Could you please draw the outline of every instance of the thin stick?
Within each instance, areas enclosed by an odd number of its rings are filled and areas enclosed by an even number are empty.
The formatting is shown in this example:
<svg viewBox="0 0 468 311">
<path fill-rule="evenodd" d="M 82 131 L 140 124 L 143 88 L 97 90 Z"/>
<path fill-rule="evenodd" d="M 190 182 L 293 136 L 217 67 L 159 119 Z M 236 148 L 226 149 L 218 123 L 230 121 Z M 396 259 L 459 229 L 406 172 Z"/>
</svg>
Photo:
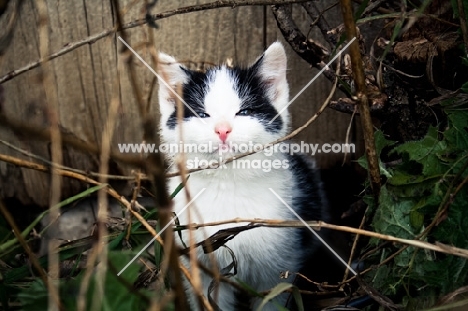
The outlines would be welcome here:
<svg viewBox="0 0 468 311">
<path fill-rule="evenodd" d="M 371 186 L 373 192 L 375 201 L 377 204 L 380 191 L 380 174 L 378 158 L 375 145 L 374 132 L 372 121 L 370 114 L 369 105 L 366 88 L 364 71 L 360 51 L 358 40 L 355 40 L 350 47 L 350 51 L 353 74 L 356 86 L 356 93 L 357 101 L 361 118 L 361 123 L 363 128 L 367 162 L 368 160 Z M 349 0 L 341 0 L 341 4 L 344 23 L 348 40 L 351 40 L 357 37 L 356 25 L 355 25 L 351 1 Z"/>
<path fill-rule="evenodd" d="M 319 229 L 324 228 L 372 237 L 385 240 L 434 251 L 466 258 L 468 258 L 468 250 L 441 243 L 432 244 L 430 243 L 418 240 L 403 239 L 392 236 L 346 226 L 341 226 L 330 224 L 320 221 L 307 221 L 306 224 L 310 227 Z M 215 226 L 232 223 L 248 223 L 250 226 L 255 225 L 258 227 L 304 227 L 305 225 L 299 221 L 289 221 L 265 219 L 236 218 L 228 220 L 208 223 L 200 224 L 190 224 L 194 228 L 199 228 L 209 226 Z M 240 230 L 245 227 L 239 227 Z M 187 229 L 186 225 L 183 229 Z"/>
<path fill-rule="evenodd" d="M 51 161 L 60 165 L 62 162 L 62 143 L 59 126 L 59 118 L 58 111 L 59 107 L 53 69 L 51 63 L 46 62 L 40 64 L 43 70 L 43 85 L 45 93 L 50 133 L 51 148 Z M 39 50 L 41 58 L 49 54 L 49 30 L 48 23 L 47 6 L 44 0 L 36 2 L 39 19 L 38 32 L 39 30 Z M 59 217 L 59 210 L 52 208 L 60 202 L 61 192 L 61 175 L 57 173 L 55 168 L 51 168 L 51 172 L 49 202 L 50 215 L 51 219 L 55 219 Z M 59 257 L 56 248 L 59 241 L 51 239 L 48 243 L 48 274 L 53 279 L 59 279 Z M 54 311 L 61 309 L 58 282 L 48 282 L 48 311 Z"/>
<path fill-rule="evenodd" d="M 351 266 L 353 257 L 355 252 L 360 235 L 358 234 L 356 234 L 354 239 L 349 257 L 348 264 L 348 266 Z M 344 284 L 344 283 L 348 277 L 349 271 L 348 267 L 347 266 L 342 280 L 342 284 Z M 362 229 L 363 225 L 364 226 L 366 218 L 365 215 L 366 214 L 365 212 L 362 218 L 359 227 L 359 229 Z"/>
</svg>

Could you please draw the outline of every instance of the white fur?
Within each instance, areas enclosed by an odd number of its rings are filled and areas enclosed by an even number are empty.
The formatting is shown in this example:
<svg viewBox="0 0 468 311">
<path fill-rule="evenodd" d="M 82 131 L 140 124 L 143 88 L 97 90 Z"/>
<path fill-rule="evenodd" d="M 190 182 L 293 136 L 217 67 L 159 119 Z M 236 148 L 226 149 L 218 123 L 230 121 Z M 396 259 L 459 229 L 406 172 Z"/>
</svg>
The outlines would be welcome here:
<svg viewBox="0 0 468 311">
<path fill-rule="evenodd" d="M 292 207 L 293 174 L 289 169 L 280 169 L 267 172 L 249 169 L 232 169 L 232 164 L 228 164 L 228 169 L 208 170 L 191 174 L 187 184 L 192 197 L 206 189 L 187 210 L 179 216 L 180 224 L 187 224 L 190 212 L 192 222 L 202 223 L 227 220 L 239 217 L 244 218 L 283 219 L 292 220 L 295 216 L 269 191 L 270 187 Z M 292 229 L 268 228 L 256 228 L 241 233 L 225 244 L 235 253 L 238 264 L 238 272 L 235 278 L 241 279 L 259 292 L 270 289 L 280 282 L 292 282 L 291 277 L 285 280 L 280 278 L 280 273 L 286 271 L 298 271 L 300 253 L 297 249 L 297 241 L 291 240 L 294 235 Z M 226 141 L 238 143 L 250 141 L 263 144 L 271 142 L 285 135 L 288 130 L 289 115 L 286 110 L 281 116 L 284 123 L 283 129 L 278 133 L 267 132 L 257 120 L 236 115 L 240 108 L 241 101 L 235 90 L 236 83 L 227 68 L 222 67 L 211 76 L 209 90 L 204 100 L 206 111 L 211 117 L 202 119 L 206 124 L 195 118 L 182 122 L 185 143 L 208 143 L 219 144 L 220 140 L 214 129 L 219 122 L 227 122 L 233 128 Z M 286 56 L 281 43 L 273 43 L 265 53 L 260 73 L 269 86 L 268 95 L 278 111 L 288 103 L 289 91 L 286 79 Z M 174 110 L 174 104 L 171 100 L 168 88 L 160 82 L 159 96 L 161 111 L 161 134 L 164 141 L 179 143 L 179 133 L 177 129 L 169 129 L 166 125 L 169 116 Z M 161 53 L 159 72 L 172 85 L 185 82 L 187 77 L 172 57 Z M 220 284 L 218 304 L 221 310 L 231 311 L 234 300 L 233 289 L 225 284 Z M 222 229 L 246 224 L 228 224 L 223 226 L 208 227 L 194 231 L 195 242 L 201 241 Z M 233 260 L 225 248 L 221 248 L 214 252 L 214 257 L 220 269 L 226 266 Z M 279 153 L 267 158 L 262 152 L 247 158 L 262 160 L 285 160 L 285 156 Z M 187 203 L 182 192 L 174 200 L 174 210 L 177 214 Z M 188 158 L 218 159 L 218 154 L 191 153 L 185 156 Z M 209 256 L 204 254 L 199 249 L 199 259 L 208 267 L 212 266 Z M 206 295 L 211 278 L 203 274 L 202 278 L 204 294 Z M 172 178 L 169 182 L 170 192 L 181 182 L 180 178 Z M 276 310 L 274 304 L 270 303 L 263 310 Z M 188 231 L 183 231 L 183 239 L 188 243 Z M 257 299 L 252 307 L 258 306 L 261 301 Z M 285 297 L 281 296 L 277 301 L 284 303 Z"/>
</svg>

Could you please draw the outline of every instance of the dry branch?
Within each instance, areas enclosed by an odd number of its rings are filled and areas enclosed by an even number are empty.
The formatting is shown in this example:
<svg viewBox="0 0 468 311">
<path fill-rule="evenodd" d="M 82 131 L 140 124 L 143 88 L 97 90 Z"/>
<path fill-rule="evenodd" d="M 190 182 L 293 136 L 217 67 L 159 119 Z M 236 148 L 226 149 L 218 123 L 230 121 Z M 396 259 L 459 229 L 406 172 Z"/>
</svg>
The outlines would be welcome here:
<svg viewBox="0 0 468 311">
<path fill-rule="evenodd" d="M 317 68 L 328 55 L 328 51 L 320 44 L 310 39 L 307 39 L 305 35 L 299 30 L 299 28 L 293 20 L 292 15 L 292 9 L 291 5 L 272 5 L 272 11 L 276 19 L 278 27 L 281 31 L 284 37 L 296 53 L 308 63 Z"/>
<path fill-rule="evenodd" d="M 40 64 L 43 70 L 43 79 L 42 81 L 45 93 L 51 145 L 50 144 L 51 162 L 61 165 L 63 161 L 61 133 L 59 126 L 59 104 L 57 96 L 57 88 L 54 80 L 52 64 L 49 62 L 45 62 Z M 49 21 L 47 17 L 47 6 L 44 0 L 36 2 L 39 19 L 38 31 L 39 33 L 39 50 L 41 58 L 43 58 L 50 53 L 49 48 L 50 43 L 49 32 Z M 56 168 L 52 166 L 51 170 L 50 191 L 49 203 L 50 215 L 53 219 L 58 217 L 58 210 L 51 208 L 59 203 L 61 194 L 61 184 L 62 180 L 61 175 L 57 173 Z M 56 241 L 52 240 L 48 242 L 48 275 L 53 279 L 59 278 L 59 257 L 57 253 L 53 251 L 56 246 Z M 60 294 L 58 282 L 48 282 L 47 287 L 50 294 L 48 297 L 48 306 L 49 310 L 54 311 L 61 309 Z"/>
<path fill-rule="evenodd" d="M 365 143 L 366 157 L 369 164 L 370 181 L 375 200 L 377 203 L 380 191 L 380 176 L 379 163 L 375 145 L 373 124 L 370 114 L 364 70 L 358 41 L 357 40 L 350 45 L 350 52 L 352 64 L 352 70 L 356 87 L 356 96 L 362 124 Z M 341 0 L 341 4 L 344 23 L 348 40 L 350 40 L 357 37 L 357 33 L 352 8 L 351 0 Z"/>
<path fill-rule="evenodd" d="M 388 235 L 381 234 L 376 232 L 369 231 L 352 227 L 329 224 L 321 221 L 306 221 L 308 227 L 317 229 L 324 228 L 366 236 L 379 239 L 398 243 L 438 252 L 461 257 L 468 258 L 468 250 L 437 242 L 434 244 L 423 241 L 417 240 L 404 239 Z M 237 227 L 241 231 L 249 227 L 292 227 L 300 228 L 306 226 L 300 221 L 289 221 L 265 219 L 234 218 L 229 220 L 200 224 L 191 224 L 190 226 L 194 228 L 198 228 L 210 226 L 215 226 L 233 223 L 248 223 L 248 225 Z M 188 229 L 188 225 L 180 229 Z M 236 231 L 232 228 L 229 229 L 233 232 Z"/>
<path fill-rule="evenodd" d="M 322 34 L 323 38 L 329 43 L 330 47 L 334 47 L 337 42 L 335 36 L 329 33 L 330 27 L 327 21 L 323 17 L 323 12 L 319 12 L 316 3 L 309 1 L 311 2 L 302 3 L 302 5 L 313 22 L 312 21 L 311 27 L 317 25 Z"/>
</svg>

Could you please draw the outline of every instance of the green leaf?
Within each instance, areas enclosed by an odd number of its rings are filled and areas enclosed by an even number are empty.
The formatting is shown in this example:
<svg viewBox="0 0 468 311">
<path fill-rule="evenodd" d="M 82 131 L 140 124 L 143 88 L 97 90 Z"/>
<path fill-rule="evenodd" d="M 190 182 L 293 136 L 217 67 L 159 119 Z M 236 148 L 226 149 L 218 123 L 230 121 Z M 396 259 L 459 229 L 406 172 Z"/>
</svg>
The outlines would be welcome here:
<svg viewBox="0 0 468 311">
<path fill-rule="evenodd" d="M 391 140 L 387 140 L 385 137 L 384 133 L 382 131 L 378 130 L 379 131 L 376 131 L 374 135 L 375 139 L 376 151 L 378 156 L 380 157 L 381 153 L 384 148 L 388 146 L 392 146 L 396 144 L 396 142 Z"/>
<path fill-rule="evenodd" d="M 262 302 L 257 309 L 257 311 L 261 311 L 263 308 L 269 301 L 283 293 L 287 290 L 293 287 L 293 285 L 289 283 L 279 283 L 272 289 L 271 289 L 270 293 L 265 296 L 262 301 Z"/>
<path fill-rule="evenodd" d="M 164 257 L 164 250 L 160 243 L 159 242 L 155 240 L 154 243 L 154 262 L 156 266 L 156 267 L 160 267 Z M 161 232 L 160 224 L 159 221 L 156 225 L 156 229 L 155 227 L 156 232 Z"/>
<path fill-rule="evenodd" d="M 240 286 L 252 296 L 257 297 L 262 297 L 255 289 L 248 284 L 241 280 L 237 278 L 236 277 L 236 282 L 240 284 Z"/>
<path fill-rule="evenodd" d="M 446 142 L 442 141 L 439 141 L 437 128 L 430 126 L 426 135 L 421 141 L 413 141 L 407 142 L 395 148 L 394 151 L 400 154 L 407 153 L 410 160 L 414 161 L 421 164 L 423 168 L 422 171 L 423 175 L 428 176 L 436 175 L 444 173 L 448 167 L 442 163 L 438 155 L 446 150 Z"/>
<path fill-rule="evenodd" d="M 382 265 L 384 266 L 380 266 L 380 268 L 375 271 L 373 277 L 369 282 L 373 284 L 373 286 L 380 289 L 387 288 L 387 290 L 383 291 L 382 294 L 388 294 L 388 288 L 387 284 L 392 281 L 393 277 L 392 273 L 392 269 L 386 265 Z"/>
<path fill-rule="evenodd" d="M 413 228 L 410 225 L 409 215 L 413 205 L 413 201 L 408 199 L 395 197 L 392 193 L 388 191 L 387 187 L 383 185 L 380 196 L 380 207 L 376 212 L 373 223 L 375 230 L 380 233 L 407 239 L 414 238 L 415 233 Z"/>
<path fill-rule="evenodd" d="M 31 285 L 26 289 L 18 294 L 18 298 L 22 305 L 23 310 L 48 310 L 48 294 L 47 289 L 38 277 L 35 281 L 31 282 Z M 66 307 L 71 307 L 70 305 Z"/>
<path fill-rule="evenodd" d="M 170 198 L 173 198 L 183 189 L 184 185 L 183 183 L 180 183 L 173 192 L 170 196 Z M 187 177 L 187 182 L 190 176 L 189 174 Z"/>
<path fill-rule="evenodd" d="M 448 113 L 448 118 L 450 122 L 450 127 L 444 133 L 444 137 L 445 137 L 453 152 L 462 151 L 468 150 L 468 122 L 467 124 L 468 116 L 468 111 L 456 110 Z"/>
<path fill-rule="evenodd" d="M 468 93 L 468 82 L 466 82 L 461 86 L 461 90 L 466 93 Z"/>
<path fill-rule="evenodd" d="M 295 286 L 293 286 L 292 291 L 293 296 L 295 300 L 298 311 L 304 311 L 304 307 L 302 297 L 299 291 L 299 289 Z"/>
<path fill-rule="evenodd" d="M 462 57 L 461 60 L 462 60 L 462 64 L 466 66 L 468 66 L 468 58 L 464 57 Z M 467 6 L 468 8 L 468 5 Z"/>
<path fill-rule="evenodd" d="M 410 213 L 410 222 L 413 228 L 415 228 L 416 231 L 421 231 L 419 230 L 423 227 L 424 221 L 424 214 L 423 214 L 416 210 L 411 210 Z"/>
<path fill-rule="evenodd" d="M 466 203 L 468 199 L 468 185 L 461 184 L 468 175 L 467 163 L 468 159 L 468 105 L 463 102 L 465 94 L 457 94 L 456 98 L 449 98 L 441 106 L 445 115 L 438 128 L 430 126 L 423 139 L 404 143 L 394 148 L 390 153 L 399 153 L 401 163 L 387 170 L 387 183 L 382 186 L 378 208 L 374 208 L 371 213 L 373 229 L 377 232 L 406 239 L 412 239 L 424 229 L 428 229 L 424 241 L 444 243 L 468 250 L 468 209 Z M 410 309 L 422 309 L 433 304 L 438 298 L 468 284 L 468 260 L 457 256 L 441 254 L 413 247 L 409 247 L 395 257 L 384 266 L 380 266 L 365 276 L 382 294 L 401 297 L 400 303 Z M 369 265 L 378 264 L 393 255 L 399 246 L 395 244 L 381 244 L 379 240 L 371 239 L 368 246 L 384 245 L 375 255 L 367 258 Z M 426 227 L 433 222 L 435 215 L 439 215 L 437 227 Z M 367 168 L 367 162 L 362 157 L 359 162 L 363 167 Z M 468 92 L 468 82 L 462 86 L 462 91 Z M 436 214 L 446 207 L 442 215 Z M 380 134 L 376 134 L 376 144 Z"/>
<path fill-rule="evenodd" d="M 428 213 L 429 211 L 434 212 L 435 212 L 436 208 L 439 206 L 442 199 L 442 195 L 439 194 L 436 188 L 437 187 L 434 187 L 434 191 L 429 195 L 424 196 L 419 199 L 419 201 L 415 202 L 415 204 L 412 210 L 414 211 L 418 211 L 424 213 Z"/>
<path fill-rule="evenodd" d="M 357 21 L 359 19 L 366 8 L 368 4 L 369 0 L 364 0 L 366 1 L 362 1 L 362 2 L 356 11 L 354 16 L 354 20 Z"/>
<path fill-rule="evenodd" d="M 406 173 L 406 172 L 398 170 L 393 173 L 391 178 L 388 181 L 389 184 L 396 186 L 411 185 L 415 185 L 423 183 L 430 183 L 431 185 L 442 177 L 443 175 L 441 174 L 433 176 L 428 176 L 428 177 Z"/>
<path fill-rule="evenodd" d="M 439 175 L 427 177 L 416 175 L 409 174 L 401 170 L 397 170 L 393 172 L 392 177 L 388 179 L 387 186 L 388 188 L 395 196 L 403 198 L 413 198 L 418 201 L 421 197 L 425 197 L 430 193 L 434 192 L 434 188 L 437 183 L 442 179 L 443 179 L 443 175 Z"/>
</svg>

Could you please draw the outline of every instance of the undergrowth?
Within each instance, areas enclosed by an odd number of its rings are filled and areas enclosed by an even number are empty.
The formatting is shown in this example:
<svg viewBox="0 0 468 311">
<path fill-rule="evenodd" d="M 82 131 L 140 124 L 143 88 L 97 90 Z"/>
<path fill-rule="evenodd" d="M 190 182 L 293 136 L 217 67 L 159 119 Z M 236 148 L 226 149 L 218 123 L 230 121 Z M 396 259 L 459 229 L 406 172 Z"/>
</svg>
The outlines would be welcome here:
<svg viewBox="0 0 468 311">
<path fill-rule="evenodd" d="M 386 139 L 381 131 L 376 132 L 376 145 L 381 157 L 386 153 L 395 160 L 386 164 L 380 161 L 380 171 L 386 180 L 381 189 L 377 207 L 372 197 L 365 198 L 370 207 L 369 213 L 372 217 L 372 227 L 376 232 L 405 239 L 420 239 L 433 243 L 439 242 L 461 248 L 468 249 L 468 184 L 468 104 L 465 96 L 449 98 L 440 104 L 446 119 L 436 127 L 431 126 L 421 141 L 411 141 L 401 144 Z M 388 295 L 409 310 L 417 310 L 431 306 L 442 296 L 468 284 L 468 260 L 454 255 L 446 255 L 416 248 L 390 244 L 374 239 L 369 242 L 369 248 L 377 246 L 366 261 L 379 266 L 366 276 L 367 280 L 384 295 Z M 461 89 L 462 94 L 468 93 L 468 82 Z M 365 160 L 361 158 L 360 163 L 366 168 Z"/>
</svg>

